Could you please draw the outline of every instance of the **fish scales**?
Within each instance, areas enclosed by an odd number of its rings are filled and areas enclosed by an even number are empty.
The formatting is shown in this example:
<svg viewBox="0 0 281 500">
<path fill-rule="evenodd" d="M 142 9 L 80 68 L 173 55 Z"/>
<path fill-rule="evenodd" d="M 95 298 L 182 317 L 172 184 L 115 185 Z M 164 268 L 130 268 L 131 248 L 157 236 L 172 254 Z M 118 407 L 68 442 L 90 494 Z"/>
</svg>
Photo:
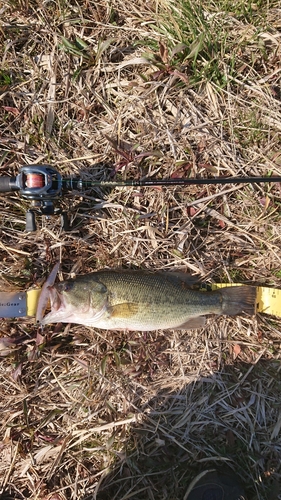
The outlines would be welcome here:
<svg viewBox="0 0 281 500">
<path fill-rule="evenodd" d="M 50 287 L 51 311 L 43 320 L 43 324 L 58 322 L 76 323 L 104 329 L 123 329 L 145 331 L 160 329 L 180 329 L 197 328 L 204 325 L 205 315 L 216 314 L 234 315 L 243 313 L 254 314 L 256 292 L 255 287 L 246 286 L 226 288 L 211 292 L 196 291 L 190 288 L 195 279 L 183 274 L 179 274 L 159 272 L 154 273 L 142 271 L 127 271 L 121 272 L 109 270 L 105 270 L 78 277 L 73 280 L 69 280 Z"/>
<path fill-rule="evenodd" d="M 180 319 L 180 323 L 184 322 L 187 316 L 194 317 L 207 313 L 217 313 L 221 308 L 220 300 L 221 295 L 216 293 L 206 294 L 191 289 L 190 285 L 176 277 L 157 274 L 131 273 L 114 275 L 107 273 L 102 273 L 99 280 L 106 285 L 109 291 L 109 298 L 110 304 L 114 306 L 121 303 L 133 303 L 138 304 L 139 312 L 142 318 L 149 316 L 153 313 L 155 315 L 167 315 L 173 321 Z"/>
</svg>

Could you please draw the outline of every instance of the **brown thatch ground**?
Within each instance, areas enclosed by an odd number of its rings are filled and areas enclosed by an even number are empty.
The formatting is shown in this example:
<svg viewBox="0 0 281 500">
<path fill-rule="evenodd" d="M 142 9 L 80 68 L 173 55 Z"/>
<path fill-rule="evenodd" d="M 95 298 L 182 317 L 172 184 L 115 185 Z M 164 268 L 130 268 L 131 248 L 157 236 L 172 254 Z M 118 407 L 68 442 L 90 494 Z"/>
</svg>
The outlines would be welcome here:
<svg viewBox="0 0 281 500">
<path fill-rule="evenodd" d="M 0 114 L 0 174 L 16 175 L 23 164 L 50 163 L 64 175 L 79 175 L 85 180 L 150 176 L 281 175 L 280 54 L 281 7 L 279 0 L 248 2 L 227 0 L 194 2 L 187 0 L 134 1 L 81 1 L 2 0 L 0 7 Z M 1 321 L 1 337 L 11 337 L 15 344 L 10 353 L 3 351 L 0 370 L 1 429 L 0 498 L 67 499 L 183 499 L 191 479 L 204 468 L 232 468 L 242 479 L 250 499 L 280 499 L 281 422 L 280 319 L 260 314 L 255 321 L 246 318 L 210 320 L 205 329 L 191 332 L 124 333 L 97 331 L 77 326 L 51 326 L 40 333 L 32 321 Z M 1 213 L 1 289 L 26 289 L 43 281 L 54 263 L 61 257 L 63 276 L 108 267 L 181 270 L 198 275 L 204 282 L 248 282 L 280 287 L 281 186 L 270 185 L 200 186 L 189 188 L 118 188 L 111 191 L 86 191 L 65 196 L 60 205 L 70 213 L 73 231 L 61 232 L 59 217 L 37 218 L 37 233 L 24 233 L 25 213 L 29 203 L 14 194 L 0 195 Z"/>
</svg>

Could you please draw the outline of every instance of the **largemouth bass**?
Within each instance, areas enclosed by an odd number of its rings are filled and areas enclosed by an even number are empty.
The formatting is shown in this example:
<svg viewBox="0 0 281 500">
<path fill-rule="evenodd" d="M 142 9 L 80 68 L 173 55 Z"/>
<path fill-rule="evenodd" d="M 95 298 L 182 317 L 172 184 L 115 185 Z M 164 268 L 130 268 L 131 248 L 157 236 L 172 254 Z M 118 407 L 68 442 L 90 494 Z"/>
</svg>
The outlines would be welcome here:
<svg viewBox="0 0 281 500">
<path fill-rule="evenodd" d="M 202 327 L 205 322 L 205 315 L 215 314 L 235 315 L 244 313 L 252 315 L 255 313 L 256 293 L 255 287 L 243 286 L 224 288 L 218 291 L 206 292 L 193 290 L 191 286 L 191 280 L 189 276 L 161 272 L 153 273 L 142 271 L 121 271 L 104 270 L 59 283 L 49 287 L 51 310 L 42 320 L 41 324 L 46 324 L 58 322 L 69 323 L 75 323 L 103 329 L 149 331 L 159 329 L 185 329 Z"/>
</svg>

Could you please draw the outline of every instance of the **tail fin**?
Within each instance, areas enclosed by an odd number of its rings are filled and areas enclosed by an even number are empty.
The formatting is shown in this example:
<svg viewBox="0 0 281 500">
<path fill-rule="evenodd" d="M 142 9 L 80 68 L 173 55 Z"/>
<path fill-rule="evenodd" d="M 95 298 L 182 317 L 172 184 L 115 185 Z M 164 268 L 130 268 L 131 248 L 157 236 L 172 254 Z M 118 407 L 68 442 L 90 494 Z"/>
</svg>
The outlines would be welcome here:
<svg viewBox="0 0 281 500">
<path fill-rule="evenodd" d="M 246 313 L 253 316 L 256 312 L 256 296 L 257 292 L 256 287 L 252 286 L 235 286 L 233 287 L 226 287 L 221 289 L 222 299 L 222 314 L 233 316 L 239 314 Z"/>
</svg>

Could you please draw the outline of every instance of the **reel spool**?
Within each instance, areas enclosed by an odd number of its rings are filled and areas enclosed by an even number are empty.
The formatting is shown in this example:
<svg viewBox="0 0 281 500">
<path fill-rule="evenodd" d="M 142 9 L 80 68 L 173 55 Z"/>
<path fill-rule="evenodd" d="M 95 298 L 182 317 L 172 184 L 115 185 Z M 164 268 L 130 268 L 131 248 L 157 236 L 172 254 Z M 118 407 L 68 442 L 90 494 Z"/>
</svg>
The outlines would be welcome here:
<svg viewBox="0 0 281 500">
<path fill-rule="evenodd" d="M 26 175 L 26 179 L 25 184 L 28 189 L 30 189 L 35 188 L 40 189 L 44 187 L 44 179 L 42 175 L 40 174 L 31 173 L 31 174 Z"/>
</svg>

